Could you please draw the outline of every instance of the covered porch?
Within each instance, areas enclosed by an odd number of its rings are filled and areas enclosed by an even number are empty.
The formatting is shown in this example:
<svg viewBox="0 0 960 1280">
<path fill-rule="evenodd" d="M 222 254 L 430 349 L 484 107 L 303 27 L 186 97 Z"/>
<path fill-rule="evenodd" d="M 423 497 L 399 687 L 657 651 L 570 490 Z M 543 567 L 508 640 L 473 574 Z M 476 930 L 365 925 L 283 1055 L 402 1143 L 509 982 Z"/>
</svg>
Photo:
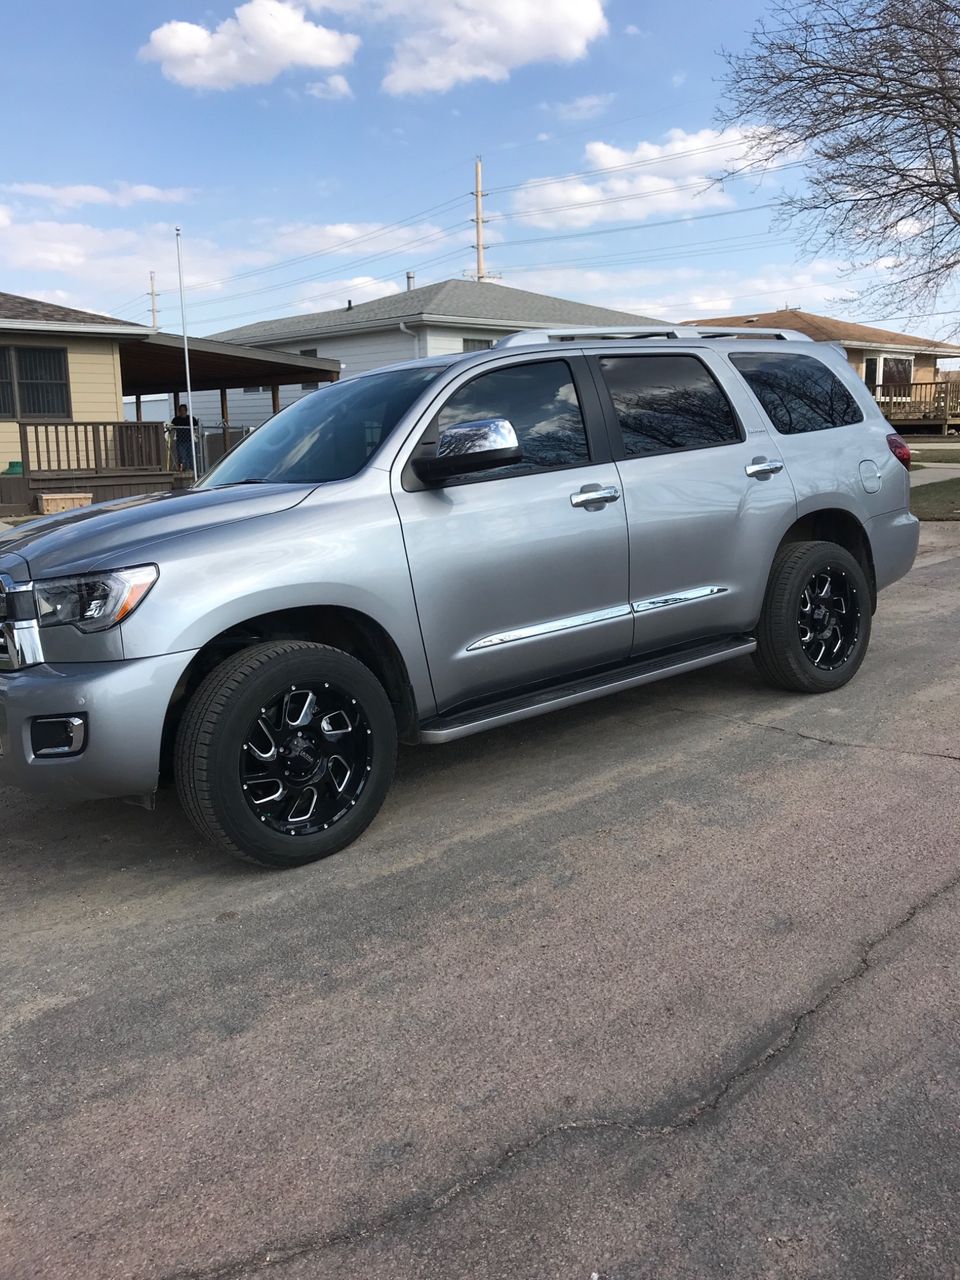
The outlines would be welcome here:
<svg viewBox="0 0 960 1280">
<path fill-rule="evenodd" d="M 177 334 L 151 333 L 120 343 L 118 354 L 122 396 L 136 400 L 137 421 L 20 421 L 19 428 L 21 451 L 20 474 L 0 474 L 0 515 L 26 515 L 38 510 L 42 499 L 67 502 L 70 494 L 95 502 L 187 487 L 193 480 L 191 473 L 179 470 L 168 422 L 142 420 L 142 397 L 154 395 L 173 395 L 176 400 L 185 400 L 183 339 Z M 229 427 L 227 388 L 270 387 L 273 412 L 280 410 L 280 387 L 309 381 L 319 383 L 337 381 L 341 367 L 337 361 L 190 338 L 191 390 L 220 392 L 221 423 L 199 435 L 200 471 L 207 469 L 244 434 Z"/>
</svg>

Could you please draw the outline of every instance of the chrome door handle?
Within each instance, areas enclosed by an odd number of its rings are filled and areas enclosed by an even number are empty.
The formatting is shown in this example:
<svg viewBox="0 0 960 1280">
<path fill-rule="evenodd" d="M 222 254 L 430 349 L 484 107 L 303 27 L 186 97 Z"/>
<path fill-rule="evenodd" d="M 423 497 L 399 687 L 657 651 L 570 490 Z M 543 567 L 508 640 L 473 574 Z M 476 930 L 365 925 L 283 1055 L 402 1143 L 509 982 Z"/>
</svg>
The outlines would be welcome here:
<svg viewBox="0 0 960 1280">
<path fill-rule="evenodd" d="M 605 486 L 595 485 L 584 485 L 579 492 L 571 493 L 570 498 L 571 505 L 576 508 L 597 509 L 606 504 L 618 501 L 621 496 L 620 490 L 615 486 Z"/>
<path fill-rule="evenodd" d="M 766 478 L 779 473 L 784 469 L 784 463 L 778 459 L 766 459 L 756 458 L 744 468 L 746 475 L 751 478 Z"/>
</svg>

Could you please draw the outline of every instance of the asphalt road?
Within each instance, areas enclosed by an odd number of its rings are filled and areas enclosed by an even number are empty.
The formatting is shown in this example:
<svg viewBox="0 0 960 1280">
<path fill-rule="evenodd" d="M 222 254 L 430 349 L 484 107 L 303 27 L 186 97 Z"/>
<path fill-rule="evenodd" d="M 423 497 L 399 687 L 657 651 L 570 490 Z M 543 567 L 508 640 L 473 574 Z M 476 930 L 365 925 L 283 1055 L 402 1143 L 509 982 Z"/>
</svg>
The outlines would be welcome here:
<svg viewBox="0 0 960 1280">
<path fill-rule="evenodd" d="M 926 526 L 917 570 L 883 597 L 868 661 L 853 685 L 830 697 L 807 700 L 767 691 L 746 661 L 450 746 L 406 752 L 385 812 L 358 846 L 319 866 L 277 875 L 237 867 L 200 846 L 168 797 L 155 816 L 114 804 L 55 809 L 3 791 L 0 866 L 0 1120 L 2 1124 L 0 1276 L 49 1280 L 307 1278 L 506 1280 L 755 1277 L 943 1277 L 960 1275 L 960 676 L 960 526 Z"/>
</svg>

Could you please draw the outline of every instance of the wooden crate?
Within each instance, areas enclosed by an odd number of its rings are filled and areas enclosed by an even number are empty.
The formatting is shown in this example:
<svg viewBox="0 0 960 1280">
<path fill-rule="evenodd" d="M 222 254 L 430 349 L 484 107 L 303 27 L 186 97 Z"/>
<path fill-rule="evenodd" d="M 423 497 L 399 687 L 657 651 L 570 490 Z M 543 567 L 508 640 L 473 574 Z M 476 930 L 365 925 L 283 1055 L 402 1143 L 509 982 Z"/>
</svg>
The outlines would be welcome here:
<svg viewBox="0 0 960 1280">
<path fill-rule="evenodd" d="M 63 492 L 59 493 L 41 493 L 37 495 L 38 506 L 40 514 L 53 514 L 78 509 L 92 505 L 93 499 L 92 493 Z"/>
</svg>

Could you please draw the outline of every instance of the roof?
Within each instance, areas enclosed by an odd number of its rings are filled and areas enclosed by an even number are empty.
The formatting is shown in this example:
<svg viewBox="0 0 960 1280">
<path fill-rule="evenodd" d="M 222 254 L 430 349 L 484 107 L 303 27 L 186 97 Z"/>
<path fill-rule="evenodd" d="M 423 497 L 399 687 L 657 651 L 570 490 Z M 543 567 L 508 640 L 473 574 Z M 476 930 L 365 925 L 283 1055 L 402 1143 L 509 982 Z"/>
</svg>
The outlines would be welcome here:
<svg viewBox="0 0 960 1280">
<path fill-rule="evenodd" d="M 217 333 L 212 336 L 227 341 L 257 344 L 325 334 L 344 334 L 394 323 L 472 323 L 477 326 L 510 329 L 572 325 L 656 322 L 647 317 L 504 286 L 494 282 L 453 279 L 338 309 L 267 320 Z"/>
<path fill-rule="evenodd" d="M 337 380 L 341 368 L 338 360 L 302 356 L 190 337 L 191 390 L 199 391 L 287 384 L 302 382 L 325 382 Z M 120 343 L 120 358 L 122 389 L 125 396 L 180 392 L 184 391 L 184 363 L 183 338 L 179 335 L 146 331 L 142 340 Z"/>
<path fill-rule="evenodd" d="M 748 313 L 744 315 L 703 318 L 687 321 L 690 325 L 744 326 L 755 325 L 759 328 L 790 328 L 806 334 L 815 340 L 838 342 L 846 347 L 897 349 L 955 357 L 960 355 L 960 346 L 809 313 L 798 309 L 786 308 L 766 313 Z"/>
<path fill-rule="evenodd" d="M 76 309 L 24 296 L 0 292 L 0 320 L 22 321 L 31 326 L 36 323 L 81 326 L 92 325 L 99 326 L 106 325 L 143 329 L 144 326 L 135 325 L 131 322 L 100 314 Z"/>
</svg>

